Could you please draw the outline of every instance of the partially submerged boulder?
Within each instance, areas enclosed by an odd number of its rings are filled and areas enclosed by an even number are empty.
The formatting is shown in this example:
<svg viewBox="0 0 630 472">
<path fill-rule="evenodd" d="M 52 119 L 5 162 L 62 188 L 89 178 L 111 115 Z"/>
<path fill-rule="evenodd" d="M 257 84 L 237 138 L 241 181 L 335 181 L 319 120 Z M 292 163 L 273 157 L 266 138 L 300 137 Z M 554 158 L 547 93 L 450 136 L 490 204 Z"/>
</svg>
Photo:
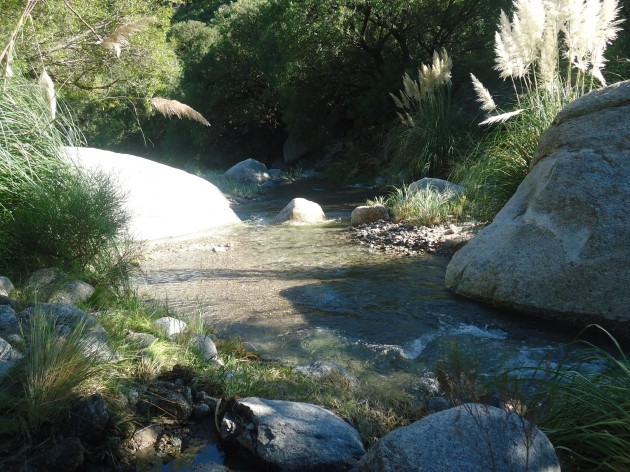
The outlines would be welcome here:
<svg viewBox="0 0 630 472">
<path fill-rule="evenodd" d="M 588 94 L 575 101 L 558 114 L 551 128 L 543 135 L 532 162 L 533 167 L 514 195 L 493 221 L 453 257 L 446 271 L 446 286 L 459 294 L 518 311 L 572 324 L 579 327 L 595 322 L 608 327 L 625 337 L 630 337 L 630 262 L 627 247 L 630 236 L 630 83 L 626 81 Z"/>
<path fill-rule="evenodd" d="M 386 435 L 362 458 L 356 472 L 452 472 L 508 471 L 513 472 L 560 472 L 559 462 L 552 445 L 543 432 L 517 415 L 495 407 L 477 404 L 466 404 L 430 415 L 406 427 L 397 429 Z"/>
<path fill-rule="evenodd" d="M 350 470 L 365 452 L 357 431 L 333 413 L 318 406 L 306 403 L 272 400 L 250 397 L 237 401 L 231 409 L 232 414 L 224 417 L 222 424 L 222 437 L 236 442 L 264 463 L 276 469 L 286 472 L 328 471 L 333 472 Z"/>
<path fill-rule="evenodd" d="M 240 162 L 233 166 L 224 173 L 225 176 L 240 180 L 257 182 L 258 183 L 265 182 L 271 178 L 267 171 L 267 167 L 263 163 L 251 158 Z"/>
<path fill-rule="evenodd" d="M 286 206 L 280 212 L 271 223 L 278 224 L 286 222 L 303 223 L 319 223 L 325 221 L 325 215 L 320 205 L 314 202 L 301 198 L 295 198 Z"/>
</svg>

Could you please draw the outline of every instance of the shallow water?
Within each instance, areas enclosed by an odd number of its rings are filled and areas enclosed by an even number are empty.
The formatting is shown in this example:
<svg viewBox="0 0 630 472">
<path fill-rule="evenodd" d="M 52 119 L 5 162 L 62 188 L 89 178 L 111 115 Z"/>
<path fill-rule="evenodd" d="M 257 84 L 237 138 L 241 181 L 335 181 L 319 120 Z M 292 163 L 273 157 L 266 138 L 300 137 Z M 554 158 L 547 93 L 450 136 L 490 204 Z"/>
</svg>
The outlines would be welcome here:
<svg viewBox="0 0 630 472">
<path fill-rule="evenodd" d="M 423 372 L 434 367 L 436 361 L 454 341 L 469 359 L 474 359 L 480 372 L 491 376 L 506 367 L 535 364 L 545 357 L 560 356 L 562 345 L 573 339 L 576 332 L 497 310 L 456 296 L 444 288 L 444 275 L 448 259 L 436 256 L 406 256 L 390 255 L 358 245 L 349 240 L 347 230 L 351 210 L 371 195 L 369 190 L 357 188 L 332 189 L 316 182 L 305 181 L 269 190 L 262 199 L 241 205 L 235 209 L 246 224 L 222 230 L 208 241 L 185 243 L 177 250 L 148 262 L 144 291 L 165 301 L 176 311 L 202 317 L 222 337 L 238 337 L 262 356 L 294 365 L 307 364 L 316 360 L 334 361 L 353 372 L 360 380 L 393 389 L 415 390 Z M 328 218 L 328 223 L 313 226 L 270 225 L 269 221 L 294 197 L 304 197 L 321 204 Z M 233 248 L 224 253 L 212 251 L 213 244 L 233 243 Z"/>
</svg>

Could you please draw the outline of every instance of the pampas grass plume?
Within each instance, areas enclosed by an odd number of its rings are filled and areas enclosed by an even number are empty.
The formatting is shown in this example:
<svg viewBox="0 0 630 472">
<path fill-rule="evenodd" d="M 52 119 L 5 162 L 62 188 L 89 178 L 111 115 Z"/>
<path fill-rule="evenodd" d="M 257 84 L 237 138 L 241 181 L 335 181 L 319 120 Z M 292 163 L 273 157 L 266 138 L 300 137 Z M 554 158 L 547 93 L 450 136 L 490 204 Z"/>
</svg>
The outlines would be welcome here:
<svg viewBox="0 0 630 472">
<path fill-rule="evenodd" d="M 470 73 L 473 84 L 473 86 L 477 96 L 477 101 L 481 103 L 481 109 L 485 111 L 491 111 L 496 109 L 496 105 L 492 97 L 487 88 L 486 89 L 473 73 Z"/>
<path fill-rule="evenodd" d="M 39 79 L 39 83 L 42 88 L 44 98 L 49 108 L 52 120 L 56 119 L 56 95 L 53 81 L 47 73 L 45 69 L 43 69 Z"/>
<path fill-rule="evenodd" d="M 113 50 L 119 59 L 121 53 L 121 49 L 123 45 L 127 44 L 127 37 L 131 34 L 141 29 L 145 25 L 154 21 L 155 21 L 155 17 L 144 17 L 125 24 L 116 29 L 109 35 L 102 40 L 99 44 L 104 48 Z"/>
<path fill-rule="evenodd" d="M 206 126 L 210 126 L 210 123 L 198 112 L 189 106 L 176 100 L 171 100 L 160 97 L 152 97 L 151 102 L 154 109 L 166 117 L 176 116 L 180 119 L 184 117 L 200 122 Z"/>
<path fill-rule="evenodd" d="M 521 109 L 517 109 L 517 110 L 490 117 L 485 120 L 479 124 L 479 126 L 490 125 L 490 124 L 501 123 L 505 122 L 511 118 L 518 115 L 525 110 Z"/>
</svg>

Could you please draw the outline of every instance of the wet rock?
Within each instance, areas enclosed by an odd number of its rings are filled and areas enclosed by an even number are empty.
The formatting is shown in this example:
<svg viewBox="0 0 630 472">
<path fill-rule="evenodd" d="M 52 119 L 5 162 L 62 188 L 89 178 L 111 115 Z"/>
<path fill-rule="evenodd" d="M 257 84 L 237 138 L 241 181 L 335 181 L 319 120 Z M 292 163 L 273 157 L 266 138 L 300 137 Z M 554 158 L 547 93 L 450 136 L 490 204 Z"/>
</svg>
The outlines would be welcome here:
<svg viewBox="0 0 630 472">
<path fill-rule="evenodd" d="M 271 223 L 278 224 L 286 222 L 303 223 L 319 223 L 325 221 L 325 215 L 320 205 L 314 202 L 301 198 L 295 198 L 286 206 L 280 212 Z"/>
<path fill-rule="evenodd" d="M 324 470 L 333 472 L 350 470 L 365 452 L 358 433 L 349 425 L 336 415 L 316 405 L 295 402 L 268 400 L 250 397 L 237 401 L 232 408 L 233 416 L 226 415 L 221 424 L 222 435 L 235 441 L 265 464 L 282 471 L 293 472 L 303 472 Z"/>
<path fill-rule="evenodd" d="M 560 472 L 559 462 L 552 445 L 543 432 L 517 415 L 491 406 L 475 404 L 466 404 L 425 417 L 409 426 L 397 429 L 383 437 L 362 459 L 357 468 L 357 472 L 387 472 L 444 471 L 473 472 L 497 470 L 504 471 L 533 471 Z"/>
<path fill-rule="evenodd" d="M 79 438 L 75 437 L 69 437 L 54 442 L 48 449 L 38 455 L 35 461 L 37 472 L 60 472 L 58 471 L 71 472 L 76 470 L 83 464 L 85 449 Z"/>
<path fill-rule="evenodd" d="M 23 358 L 23 355 L 4 339 L 0 337 L 0 378 L 4 377 L 10 370 L 14 366 L 16 362 Z"/>
<path fill-rule="evenodd" d="M 11 291 L 15 288 L 11 280 L 8 278 L 4 276 L 0 276 L 0 296 L 8 297 Z"/>
<path fill-rule="evenodd" d="M 166 334 L 169 339 L 174 339 L 180 334 L 187 328 L 187 324 L 183 321 L 172 317 L 163 317 L 154 321 L 154 326 L 155 326 Z"/>
<path fill-rule="evenodd" d="M 378 204 L 377 205 L 361 206 L 355 208 L 351 214 L 351 225 L 355 226 L 372 223 L 382 220 L 386 221 L 390 219 L 389 213 L 385 206 Z"/>
</svg>

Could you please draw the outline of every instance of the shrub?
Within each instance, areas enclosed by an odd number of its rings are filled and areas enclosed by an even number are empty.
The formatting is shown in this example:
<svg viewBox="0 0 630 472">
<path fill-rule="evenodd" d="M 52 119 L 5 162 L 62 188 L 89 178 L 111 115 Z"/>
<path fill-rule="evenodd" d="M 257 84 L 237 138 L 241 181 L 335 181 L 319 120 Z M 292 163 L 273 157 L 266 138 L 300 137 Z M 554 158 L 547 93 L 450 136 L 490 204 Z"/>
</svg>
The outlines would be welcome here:
<svg viewBox="0 0 630 472">
<path fill-rule="evenodd" d="M 62 335 L 55 324 L 42 311 L 36 311 L 30 318 L 30 325 L 24 336 L 27 349 L 24 359 L 18 363 L 11 373 L 0 381 L 0 421 L 5 425 L 4 432 L 18 431 L 22 428 L 34 432 L 45 424 L 52 424 L 59 420 L 72 407 L 72 402 L 79 399 L 90 387 L 91 378 L 100 370 L 100 363 L 94 354 L 89 354 L 86 345 L 90 328 L 85 321 L 80 321 L 67 334 Z"/>
</svg>

